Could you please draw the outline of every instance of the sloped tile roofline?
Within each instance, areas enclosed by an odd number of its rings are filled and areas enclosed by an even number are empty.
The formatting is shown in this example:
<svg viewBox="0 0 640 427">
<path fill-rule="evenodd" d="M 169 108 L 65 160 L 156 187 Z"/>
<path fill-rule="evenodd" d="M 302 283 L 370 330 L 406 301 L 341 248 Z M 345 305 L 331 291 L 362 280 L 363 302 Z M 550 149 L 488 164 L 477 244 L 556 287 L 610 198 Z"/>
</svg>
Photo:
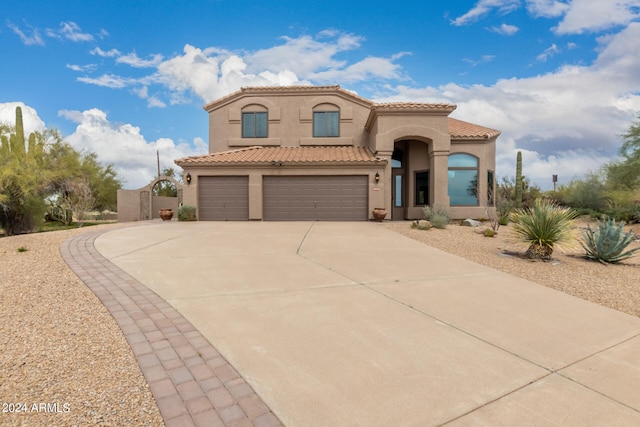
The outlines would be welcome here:
<svg viewBox="0 0 640 427">
<path fill-rule="evenodd" d="M 175 163 L 180 166 L 219 165 L 271 164 L 275 162 L 289 164 L 321 165 L 326 164 L 357 164 L 361 165 L 374 164 L 379 164 L 380 162 L 367 147 L 340 146 L 326 147 L 270 147 L 254 146 L 240 149 L 176 159 Z"/>
<path fill-rule="evenodd" d="M 394 103 L 377 103 L 372 105 L 371 109 L 379 112 L 386 111 L 426 111 L 441 112 L 449 114 L 454 111 L 457 107 L 455 104 L 439 103 L 425 103 L 403 102 L 396 102 Z"/>
<path fill-rule="evenodd" d="M 452 139 L 471 140 L 486 140 L 498 137 L 501 133 L 500 131 L 449 117 L 448 120 L 448 133 L 451 135 Z"/>
<path fill-rule="evenodd" d="M 373 104 L 371 101 L 359 96 L 353 92 L 343 89 L 338 85 L 322 86 L 302 85 L 296 86 L 261 86 L 243 87 L 239 90 L 205 105 L 204 108 L 206 111 L 210 111 L 231 101 L 244 95 L 251 95 L 288 94 L 297 93 L 301 94 L 310 93 L 325 94 L 334 93 L 339 93 L 369 106 Z"/>
</svg>

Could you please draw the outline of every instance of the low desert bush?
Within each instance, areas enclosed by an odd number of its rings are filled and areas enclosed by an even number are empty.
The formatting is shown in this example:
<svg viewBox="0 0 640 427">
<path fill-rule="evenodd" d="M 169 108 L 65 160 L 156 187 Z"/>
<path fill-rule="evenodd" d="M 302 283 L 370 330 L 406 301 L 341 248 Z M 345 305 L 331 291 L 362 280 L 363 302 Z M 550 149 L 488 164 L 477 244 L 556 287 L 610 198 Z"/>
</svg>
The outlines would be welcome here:
<svg viewBox="0 0 640 427">
<path fill-rule="evenodd" d="M 431 222 L 432 226 L 436 228 L 443 229 L 449 224 L 451 217 L 450 213 L 448 208 L 440 205 L 436 205 L 432 206 L 425 206 L 424 211 L 424 217 L 426 220 Z"/>
<path fill-rule="evenodd" d="M 196 213 L 196 207 L 189 205 L 183 205 L 179 207 L 178 212 L 178 220 L 181 221 L 195 221 L 197 220 Z"/>
</svg>

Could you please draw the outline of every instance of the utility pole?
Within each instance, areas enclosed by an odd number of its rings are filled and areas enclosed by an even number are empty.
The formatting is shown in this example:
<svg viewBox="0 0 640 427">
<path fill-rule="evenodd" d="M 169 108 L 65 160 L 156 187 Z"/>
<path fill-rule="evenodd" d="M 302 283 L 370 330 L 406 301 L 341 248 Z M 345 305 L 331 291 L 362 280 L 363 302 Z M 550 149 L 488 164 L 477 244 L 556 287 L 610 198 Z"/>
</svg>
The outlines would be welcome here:
<svg viewBox="0 0 640 427">
<path fill-rule="evenodd" d="M 159 150 L 157 150 L 157 176 L 160 177 L 160 165 L 159 154 Z"/>
</svg>

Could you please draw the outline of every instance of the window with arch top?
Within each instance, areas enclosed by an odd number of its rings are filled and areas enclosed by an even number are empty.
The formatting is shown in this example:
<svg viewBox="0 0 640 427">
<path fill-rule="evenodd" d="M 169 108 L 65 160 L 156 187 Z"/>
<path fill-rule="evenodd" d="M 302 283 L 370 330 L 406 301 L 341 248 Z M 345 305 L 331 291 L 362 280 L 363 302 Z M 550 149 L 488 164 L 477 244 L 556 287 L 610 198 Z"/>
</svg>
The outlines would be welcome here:
<svg viewBox="0 0 640 427">
<path fill-rule="evenodd" d="M 313 111 L 313 137 L 340 137 L 340 112 L 337 106 L 330 104 L 322 104 L 315 107 Z"/>
<path fill-rule="evenodd" d="M 268 113 L 265 107 L 254 105 L 242 110 L 242 138 L 268 138 Z"/>
<path fill-rule="evenodd" d="M 469 154 L 457 153 L 449 155 L 448 160 L 448 193 L 451 206 L 478 206 L 478 158 Z"/>
</svg>

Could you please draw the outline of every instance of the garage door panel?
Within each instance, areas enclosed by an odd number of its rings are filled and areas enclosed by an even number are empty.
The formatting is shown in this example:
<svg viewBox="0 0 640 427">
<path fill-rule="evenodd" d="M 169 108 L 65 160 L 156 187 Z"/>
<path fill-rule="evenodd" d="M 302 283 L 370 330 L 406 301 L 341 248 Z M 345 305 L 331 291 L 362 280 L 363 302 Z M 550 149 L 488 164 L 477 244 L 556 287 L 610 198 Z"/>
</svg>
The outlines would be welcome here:
<svg viewBox="0 0 640 427">
<path fill-rule="evenodd" d="M 366 220 L 368 216 L 368 183 L 367 176 L 265 176 L 263 180 L 264 190 L 264 220 Z"/>
<path fill-rule="evenodd" d="M 199 187 L 199 220 L 248 220 L 249 216 L 248 201 L 248 176 L 221 176 L 219 177 L 199 177 L 198 183 Z"/>
</svg>

